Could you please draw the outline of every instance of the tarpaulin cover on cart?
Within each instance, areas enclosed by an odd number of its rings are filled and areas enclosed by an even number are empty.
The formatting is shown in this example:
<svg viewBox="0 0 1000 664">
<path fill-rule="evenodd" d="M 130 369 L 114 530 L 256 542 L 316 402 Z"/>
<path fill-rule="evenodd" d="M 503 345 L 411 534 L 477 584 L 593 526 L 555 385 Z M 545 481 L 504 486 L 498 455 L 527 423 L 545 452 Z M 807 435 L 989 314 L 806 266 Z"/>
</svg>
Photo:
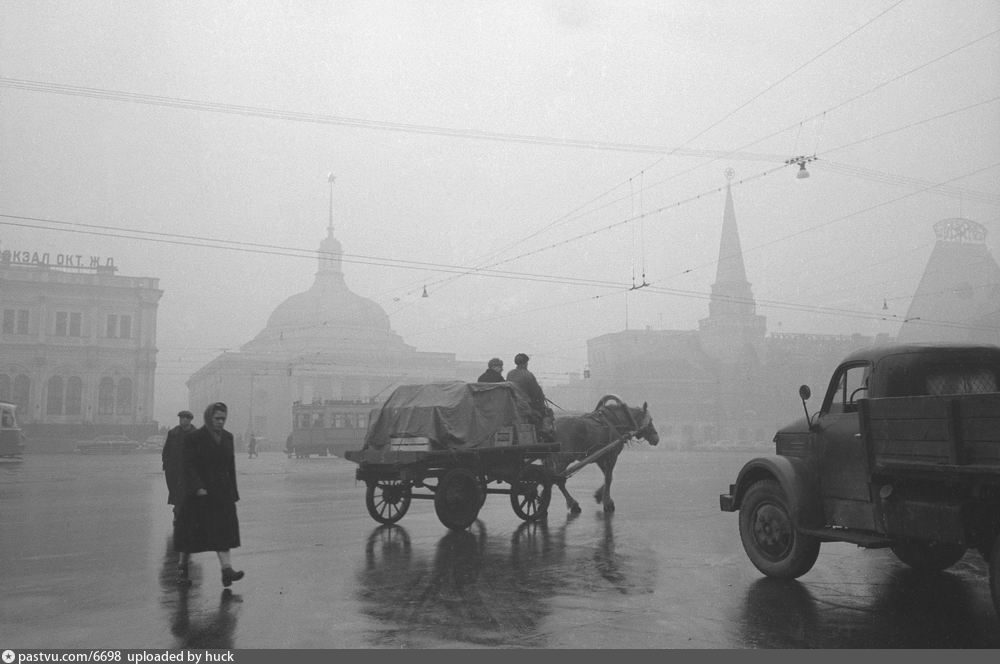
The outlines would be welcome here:
<svg viewBox="0 0 1000 664">
<path fill-rule="evenodd" d="M 530 407 L 524 393 L 508 382 L 490 383 L 470 383 L 455 381 L 448 382 L 400 386 L 393 392 L 380 410 L 373 412 L 365 439 L 364 449 L 381 449 L 389 446 L 391 438 L 428 438 L 433 449 L 464 449 L 493 446 L 497 432 L 504 428 L 529 423 Z"/>
</svg>

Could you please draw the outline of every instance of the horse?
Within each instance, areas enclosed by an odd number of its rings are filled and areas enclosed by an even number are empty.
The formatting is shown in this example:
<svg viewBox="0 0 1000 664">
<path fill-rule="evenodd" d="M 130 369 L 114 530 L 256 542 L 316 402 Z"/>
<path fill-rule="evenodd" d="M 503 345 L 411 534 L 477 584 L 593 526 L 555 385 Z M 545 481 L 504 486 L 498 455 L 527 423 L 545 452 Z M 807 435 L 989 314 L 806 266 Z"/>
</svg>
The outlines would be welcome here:
<svg viewBox="0 0 1000 664">
<path fill-rule="evenodd" d="M 555 418 L 555 439 L 560 445 L 560 451 L 551 455 L 547 462 L 549 470 L 557 477 L 553 482 L 564 496 L 568 510 L 572 513 L 581 513 L 581 507 L 565 488 L 567 478 L 561 475 L 571 463 L 585 458 L 602 447 L 618 439 L 623 439 L 619 443 L 595 461 L 604 475 L 604 482 L 594 493 L 595 501 L 602 505 L 605 512 L 614 512 L 615 506 L 610 494 L 613 471 L 618 457 L 625 443 L 634 440 L 644 440 L 653 447 L 659 443 L 659 437 L 648 410 L 648 404 L 644 402 L 642 408 L 629 407 L 616 395 L 607 395 L 601 398 L 593 412 L 581 415 L 564 415 Z M 625 435 L 631 432 L 632 436 L 626 439 Z"/>
</svg>

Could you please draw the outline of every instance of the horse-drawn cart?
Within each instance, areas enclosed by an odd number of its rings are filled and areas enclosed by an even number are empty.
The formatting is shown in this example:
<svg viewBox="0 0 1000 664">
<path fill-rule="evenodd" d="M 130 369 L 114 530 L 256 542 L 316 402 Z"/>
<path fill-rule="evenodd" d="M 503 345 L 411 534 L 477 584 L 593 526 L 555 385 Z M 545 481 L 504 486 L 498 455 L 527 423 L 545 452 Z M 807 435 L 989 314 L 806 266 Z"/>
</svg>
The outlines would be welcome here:
<svg viewBox="0 0 1000 664">
<path fill-rule="evenodd" d="M 542 461 L 560 448 L 558 444 L 538 442 L 534 427 L 529 422 L 529 407 L 523 395 L 510 383 L 474 383 L 453 382 L 400 386 L 378 412 L 373 411 L 363 450 L 346 452 L 346 458 L 359 464 L 355 477 L 366 483 L 366 506 L 370 515 L 380 523 L 394 523 L 404 517 L 413 499 L 433 499 L 436 515 L 445 526 L 459 530 L 469 527 L 475 520 L 488 494 L 508 494 L 514 512 L 525 521 L 537 520 L 547 512 L 553 479 Z M 507 484 L 510 488 L 499 488 L 493 484 Z"/>
<path fill-rule="evenodd" d="M 645 410 L 630 409 L 610 394 L 601 400 L 595 413 L 578 419 L 594 418 L 595 425 L 608 436 L 586 449 L 563 449 L 559 442 L 540 442 L 535 428 L 529 422 L 530 407 L 524 394 L 511 383 L 468 383 L 456 382 L 399 386 L 380 409 L 372 413 L 363 449 L 345 453 L 345 458 L 359 464 L 355 478 L 366 483 L 366 508 L 374 520 L 387 525 L 399 521 L 407 512 L 413 499 L 433 499 L 436 515 L 446 527 L 463 531 L 475 521 L 488 493 L 508 495 L 515 515 L 528 522 L 545 517 L 554 483 L 565 493 L 565 480 L 585 466 L 620 451 L 622 445 L 638 433 L 650 437 L 656 432 Z M 617 401 L 617 413 L 623 413 L 628 423 L 616 426 L 608 401 Z"/>
</svg>

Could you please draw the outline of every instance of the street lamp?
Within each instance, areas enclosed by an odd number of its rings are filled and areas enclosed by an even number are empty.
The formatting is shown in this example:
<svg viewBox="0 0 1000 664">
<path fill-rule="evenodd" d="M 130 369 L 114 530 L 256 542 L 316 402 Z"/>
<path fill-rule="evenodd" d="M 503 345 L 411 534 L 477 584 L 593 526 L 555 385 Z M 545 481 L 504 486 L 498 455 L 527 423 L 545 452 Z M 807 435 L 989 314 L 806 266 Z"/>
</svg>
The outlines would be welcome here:
<svg viewBox="0 0 1000 664">
<path fill-rule="evenodd" d="M 796 175 L 796 179 L 805 179 L 810 177 L 810 173 L 806 168 L 806 164 L 817 159 L 816 155 L 810 156 L 801 155 L 789 159 L 784 162 L 788 165 L 797 164 L 799 165 L 799 170 Z"/>
</svg>

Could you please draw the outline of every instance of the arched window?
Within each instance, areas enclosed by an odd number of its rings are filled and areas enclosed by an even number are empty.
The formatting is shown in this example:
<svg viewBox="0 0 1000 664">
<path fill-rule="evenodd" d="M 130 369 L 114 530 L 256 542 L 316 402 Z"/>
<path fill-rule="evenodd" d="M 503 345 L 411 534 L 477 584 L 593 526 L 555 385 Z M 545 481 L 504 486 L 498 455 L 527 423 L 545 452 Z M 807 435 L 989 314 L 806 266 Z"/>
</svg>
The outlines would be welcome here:
<svg viewBox="0 0 1000 664">
<path fill-rule="evenodd" d="M 99 383 L 98 396 L 98 415 L 112 415 L 114 411 L 114 381 L 109 377 L 103 377 Z"/>
<path fill-rule="evenodd" d="M 116 412 L 120 415 L 127 415 L 132 413 L 132 381 L 128 378 L 123 378 L 119 381 L 117 389 Z"/>
<path fill-rule="evenodd" d="M 62 376 L 52 376 L 47 383 L 47 402 L 46 413 L 49 415 L 61 415 L 63 411 L 63 398 L 64 382 Z"/>
<path fill-rule="evenodd" d="M 11 402 L 12 396 L 12 382 L 10 376 L 4 374 L 0 374 L 0 401 Z"/>
<path fill-rule="evenodd" d="M 70 376 L 67 382 L 65 405 L 65 415 L 80 415 L 82 411 L 82 379 L 78 376 Z"/>
<path fill-rule="evenodd" d="M 12 402 L 18 406 L 19 411 L 27 415 L 30 391 L 30 379 L 25 374 L 19 374 L 14 378 L 13 387 Z"/>
</svg>

